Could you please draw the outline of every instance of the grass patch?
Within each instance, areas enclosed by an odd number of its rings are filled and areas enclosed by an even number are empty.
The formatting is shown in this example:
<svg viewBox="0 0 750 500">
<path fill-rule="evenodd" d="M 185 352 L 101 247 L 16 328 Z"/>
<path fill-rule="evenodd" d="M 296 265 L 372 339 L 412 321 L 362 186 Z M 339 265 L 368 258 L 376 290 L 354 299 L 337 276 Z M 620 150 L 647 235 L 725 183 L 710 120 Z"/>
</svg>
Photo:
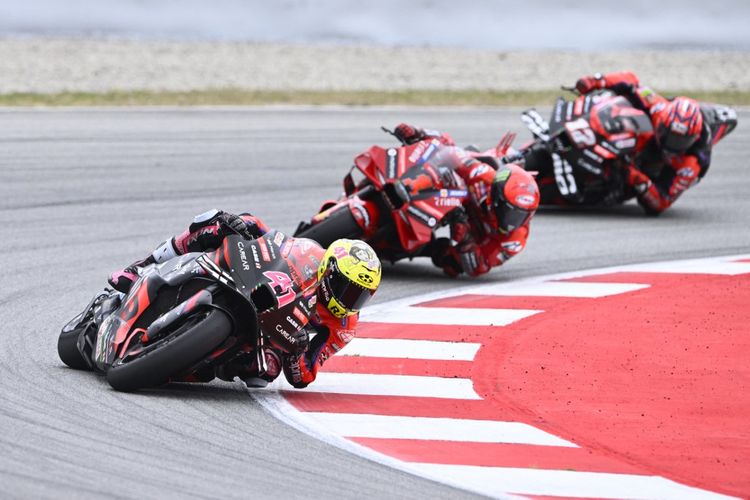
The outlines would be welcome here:
<svg viewBox="0 0 750 500">
<path fill-rule="evenodd" d="M 118 91 L 98 93 L 90 92 L 65 92 L 49 94 L 39 93 L 18 93 L 0 94 L 0 106 L 189 106 L 212 105 L 265 105 L 270 104 L 349 105 L 365 106 L 376 105 L 450 106 L 462 105 L 477 106 L 551 105 L 557 96 L 569 94 L 560 90 L 532 91 L 444 90 L 374 91 L 312 91 L 308 90 L 288 91 L 228 89 L 177 91 Z M 717 102 L 729 105 L 750 105 L 750 91 L 727 90 L 723 91 L 675 91 L 663 92 L 664 95 L 688 95 L 699 100 Z"/>
</svg>

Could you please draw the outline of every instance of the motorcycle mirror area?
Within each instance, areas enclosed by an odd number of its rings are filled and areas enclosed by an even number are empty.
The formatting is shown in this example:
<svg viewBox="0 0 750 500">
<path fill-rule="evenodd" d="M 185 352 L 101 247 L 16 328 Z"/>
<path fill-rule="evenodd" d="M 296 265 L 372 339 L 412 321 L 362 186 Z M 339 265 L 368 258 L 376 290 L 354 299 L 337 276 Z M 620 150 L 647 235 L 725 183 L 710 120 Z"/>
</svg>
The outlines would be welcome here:
<svg viewBox="0 0 750 500">
<path fill-rule="evenodd" d="M 396 135 L 395 130 L 388 129 L 387 127 L 383 126 L 381 126 L 381 130 L 399 140 L 400 143 L 404 146 L 408 145 L 407 144 L 406 142 Z"/>
</svg>

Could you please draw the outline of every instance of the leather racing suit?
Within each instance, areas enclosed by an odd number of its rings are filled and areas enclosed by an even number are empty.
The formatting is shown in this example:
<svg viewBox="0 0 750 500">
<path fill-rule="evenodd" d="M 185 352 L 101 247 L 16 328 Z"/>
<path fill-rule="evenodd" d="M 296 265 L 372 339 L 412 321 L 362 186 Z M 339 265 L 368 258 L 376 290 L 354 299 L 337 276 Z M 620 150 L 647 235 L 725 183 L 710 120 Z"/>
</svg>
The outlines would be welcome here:
<svg viewBox="0 0 750 500">
<path fill-rule="evenodd" d="M 250 385 L 262 385 L 275 379 L 283 371 L 289 383 L 297 388 L 304 388 L 315 380 L 318 370 L 328 358 L 344 347 L 355 334 L 358 315 L 337 318 L 318 300 L 316 295 L 311 299 L 316 303 L 309 322 L 298 335 L 307 336 L 310 340 L 306 351 L 298 355 L 289 354 L 270 347 L 265 348 L 267 371 L 258 379 L 258 369 L 255 355 L 239 356 L 200 381 L 208 381 L 215 376 L 230 381 L 237 376 Z M 238 216 L 217 210 L 211 210 L 196 217 L 184 232 L 165 241 L 151 255 L 112 275 L 109 280 L 111 285 L 125 294 L 137 277 L 137 268 L 154 263 L 160 263 L 188 252 L 202 252 L 214 250 L 221 246 L 225 236 L 238 232 L 249 238 L 257 238 L 268 232 L 270 228 L 255 216 L 245 213 Z"/>
</svg>

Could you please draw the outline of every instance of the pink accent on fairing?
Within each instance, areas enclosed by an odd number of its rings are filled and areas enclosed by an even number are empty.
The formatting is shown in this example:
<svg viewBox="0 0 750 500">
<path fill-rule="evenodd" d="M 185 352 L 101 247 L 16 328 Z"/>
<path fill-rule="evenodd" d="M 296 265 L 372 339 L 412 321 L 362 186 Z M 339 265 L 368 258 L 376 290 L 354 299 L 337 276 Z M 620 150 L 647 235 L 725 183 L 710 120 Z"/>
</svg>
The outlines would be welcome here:
<svg viewBox="0 0 750 500">
<path fill-rule="evenodd" d="M 110 280 L 113 284 L 118 284 L 121 277 L 127 278 L 134 282 L 135 282 L 138 276 L 137 275 L 126 270 L 123 270 L 112 273 Z"/>
</svg>

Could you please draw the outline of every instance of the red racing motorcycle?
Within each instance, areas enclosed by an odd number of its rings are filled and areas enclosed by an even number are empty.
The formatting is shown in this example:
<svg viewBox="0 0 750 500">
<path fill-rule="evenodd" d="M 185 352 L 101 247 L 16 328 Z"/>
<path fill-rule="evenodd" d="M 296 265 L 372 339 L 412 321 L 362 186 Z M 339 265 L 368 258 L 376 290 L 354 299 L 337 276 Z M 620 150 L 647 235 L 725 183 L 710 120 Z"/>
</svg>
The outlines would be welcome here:
<svg viewBox="0 0 750 500">
<path fill-rule="evenodd" d="M 339 200 L 324 203 L 319 212 L 308 221 L 301 222 L 293 235 L 315 240 L 324 247 L 339 238 L 356 238 L 365 240 L 373 247 L 381 258 L 392 261 L 424 255 L 423 250 L 433 240 L 435 230 L 446 223 L 448 214 L 463 203 L 468 194 L 465 183 L 455 172 L 461 154 L 467 154 L 463 149 L 444 145 L 435 139 L 426 139 L 415 144 L 389 148 L 373 146 L 356 157 L 350 171 L 343 180 L 344 193 Z M 387 132 L 393 134 L 390 130 L 383 128 Z"/>
<path fill-rule="evenodd" d="M 634 164 L 651 178 L 657 178 L 662 170 L 661 152 L 653 139 L 654 131 L 650 118 L 645 112 L 635 107 L 624 97 L 606 89 L 579 96 L 571 101 L 558 98 L 548 123 L 534 108 L 522 113 L 522 119 L 534 136 L 534 140 L 520 149 L 518 153 L 510 156 L 506 160 L 523 162 L 527 170 L 536 171 L 542 205 L 563 205 L 608 206 L 622 203 L 635 196 L 635 192 L 625 188 L 626 166 Z M 712 132 L 712 141 L 714 145 L 736 126 L 736 113 L 730 107 L 701 103 L 701 109 Z"/>
<path fill-rule="evenodd" d="M 172 381 L 208 381 L 226 367 L 255 365 L 259 377 L 266 371 L 265 346 L 270 345 L 285 352 L 301 353 L 308 344 L 299 336 L 314 310 L 318 283 L 316 271 L 324 250 L 314 241 L 289 237 L 280 232 L 272 231 L 258 239 L 248 240 L 239 235 L 228 236 L 217 250 L 204 253 L 190 253 L 144 268 L 127 295 L 109 289 L 95 296 L 86 308 L 63 328 L 58 339 L 58 353 L 62 361 L 71 368 L 103 372 L 113 389 L 128 391 L 160 385 Z"/>
<path fill-rule="evenodd" d="M 646 113 L 632 106 L 628 100 L 609 91 L 604 90 L 579 96 L 571 102 L 559 97 L 554 107 L 549 123 L 534 109 L 523 112 L 522 119 L 534 136 L 533 142 L 521 148 L 516 158 L 522 161 L 526 169 L 537 173 L 542 205 L 588 205 L 592 206 L 613 205 L 623 202 L 636 194 L 622 192 L 625 181 L 625 167 L 633 161 L 634 155 L 650 141 L 654 133 L 650 119 Z"/>
</svg>

